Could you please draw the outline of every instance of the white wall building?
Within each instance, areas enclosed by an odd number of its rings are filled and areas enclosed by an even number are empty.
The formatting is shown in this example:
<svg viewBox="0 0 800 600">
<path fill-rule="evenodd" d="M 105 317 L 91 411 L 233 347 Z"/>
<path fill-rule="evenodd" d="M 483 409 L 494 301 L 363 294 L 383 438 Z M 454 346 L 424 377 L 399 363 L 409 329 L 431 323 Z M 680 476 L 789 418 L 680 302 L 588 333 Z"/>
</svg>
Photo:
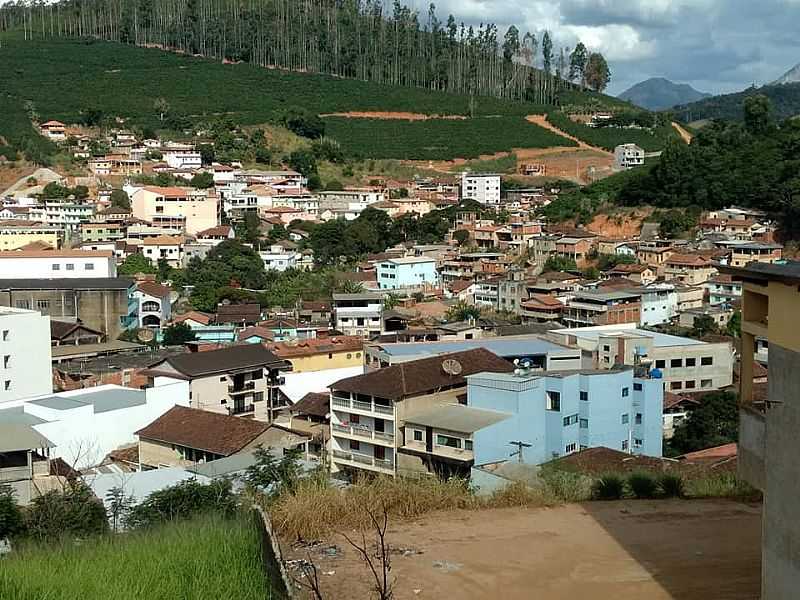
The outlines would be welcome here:
<svg viewBox="0 0 800 600">
<path fill-rule="evenodd" d="M 12 251 L 0 252 L 0 279 L 15 279 L 86 278 L 113 278 L 117 276 L 116 263 L 113 252 L 102 250 L 63 250 L 29 251 L 18 250 Z"/>
<path fill-rule="evenodd" d="M 71 232 L 79 229 L 81 223 L 91 221 L 94 213 L 94 206 L 91 204 L 83 204 L 63 202 L 45 202 L 45 203 L 30 207 L 28 218 L 32 221 L 40 222 L 46 225 L 53 225 Z"/>
<path fill-rule="evenodd" d="M 149 424 L 176 405 L 189 406 L 189 381 L 171 380 L 168 385 L 156 383 L 155 387 L 140 390 L 113 385 L 104 385 L 90 388 L 40 396 L 5 404 L 0 412 L 0 423 L 19 419 L 22 412 L 35 429 L 56 446 L 50 450 L 50 458 L 61 458 L 79 470 L 98 465 L 109 452 L 124 445 L 137 441 L 134 433 Z"/>
<path fill-rule="evenodd" d="M 0 405 L 26 397 L 52 393 L 52 386 L 50 328 L 50 319 L 36 311 L 4 307 L 0 307 Z"/>
<path fill-rule="evenodd" d="M 164 153 L 163 157 L 165 162 L 173 169 L 200 169 L 202 165 L 201 153 L 193 150 L 172 150 Z"/>
<path fill-rule="evenodd" d="M 501 176 L 497 174 L 472 173 L 464 172 L 461 178 L 461 196 L 462 200 L 471 199 L 483 204 L 500 204 L 500 192 Z"/>
<path fill-rule="evenodd" d="M 656 284 L 637 289 L 641 294 L 640 326 L 650 326 L 668 323 L 677 315 L 677 294 L 673 285 L 669 284 Z"/>
<path fill-rule="evenodd" d="M 635 144 L 630 143 L 616 146 L 614 152 L 614 165 L 616 169 L 621 170 L 629 169 L 644 165 L 645 157 L 645 152 L 642 148 Z"/>
<path fill-rule="evenodd" d="M 297 264 L 301 257 L 301 254 L 295 250 L 286 249 L 280 245 L 272 245 L 269 250 L 265 250 L 259 251 L 259 255 L 263 261 L 266 270 L 284 271 L 290 268 L 296 268 Z"/>
</svg>

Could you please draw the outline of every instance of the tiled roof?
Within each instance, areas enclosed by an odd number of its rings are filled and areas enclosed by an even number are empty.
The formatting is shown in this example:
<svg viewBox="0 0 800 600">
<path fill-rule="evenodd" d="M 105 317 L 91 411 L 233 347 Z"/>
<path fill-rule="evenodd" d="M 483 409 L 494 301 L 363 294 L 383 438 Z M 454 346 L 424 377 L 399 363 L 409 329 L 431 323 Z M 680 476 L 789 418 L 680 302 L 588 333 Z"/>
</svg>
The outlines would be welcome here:
<svg viewBox="0 0 800 600">
<path fill-rule="evenodd" d="M 153 297 L 160 298 L 168 297 L 171 293 L 169 288 L 154 282 L 141 282 L 137 284 L 137 289 L 148 295 Z"/>
<path fill-rule="evenodd" d="M 172 322 L 180 323 L 186 320 L 193 320 L 204 325 L 208 325 L 213 319 L 212 315 L 210 315 L 197 311 L 189 311 L 189 312 L 174 317 Z"/>
<path fill-rule="evenodd" d="M 242 344 L 205 352 L 197 352 L 173 356 L 151 366 L 152 371 L 158 371 L 160 365 L 167 364 L 186 377 L 193 378 L 201 377 L 213 374 L 266 366 L 277 366 L 285 362 L 260 344 Z"/>
<path fill-rule="evenodd" d="M 200 238 L 203 237 L 216 237 L 221 236 L 225 237 L 229 236 L 232 229 L 231 225 L 220 225 L 201 231 L 196 234 L 196 237 Z"/>
<path fill-rule="evenodd" d="M 160 417 L 136 433 L 139 438 L 187 447 L 226 456 L 236 453 L 252 442 L 269 428 L 268 423 L 179 406 L 175 406 Z"/>
<path fill-rule="evenodd" d="M 676 254 L 671 255 L 667 260 L 667 264 L 671 264 L 689 266 L 705 266 L 710 264 L 709 259 L 703 256 L 695 254 Z"/>
<path fill-rule="evenodd" d="M 258 304 L 249 303 L 247 304 L 221 304 L 217 306 L 217 322 L 221 323 L 246 320 L 251 321 L 256 321 L 260 319 L 261 313 L 261 306 Z"/>
<path fill-rule="evenodd" d="M 184 245 L 184 238 L 181 236 L 176 236 L 160 235 L 153 237 L 145 238 L 143 241 L 143 245 L 148 246 L 157 246 L 180 245 Z"/>
<path fill-rule="evenodd" d="M 290 408 L 290 412 L 297 414 L 310 415 L 324 418 L 330 412 L 329 401 L 329 394 L 323 393 L 310 392 L 304 396 Z"/>
<path fill-rule="evenodd" d="M 337 336 L 333 337 L 309 339 L 302 340 L 295 343 L 288 343 L 284 342 L 268 344 L 266 347 L 277 356 L 284 359 L 336 352 L 344 352 L 349 351 L 356 352 L 362 350 L 363 346 L 363 338 L 358 336 Z"/>
</svg>

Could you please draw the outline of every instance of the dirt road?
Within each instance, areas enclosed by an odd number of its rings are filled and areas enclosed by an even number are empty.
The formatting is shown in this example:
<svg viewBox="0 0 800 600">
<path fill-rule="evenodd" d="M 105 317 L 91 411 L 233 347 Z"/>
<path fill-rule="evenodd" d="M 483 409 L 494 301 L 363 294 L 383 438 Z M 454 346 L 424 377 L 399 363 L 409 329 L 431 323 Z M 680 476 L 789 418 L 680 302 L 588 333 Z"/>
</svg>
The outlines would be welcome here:
<svg viewBox="0 0 800 600">
<path fill-rule="evenodd" d="M 672 122 L 671 125 L 678 133 L 685 143 L 690 144 L 694 136 L 689 132 L 686 129 L 676 122 Z"/>
<path fill-rule="evenodd" d="M 643 501 L 597 502 L 546 509 L 503 509 L 486 511 L 437 513 L 409 523 L 390 525 L 388 541 L 397 550 L 392 562 L 396 600 L 454 598 L 465 600 L 497 598 L 504 600 L 571 600 L 587 598 L 598 600 L 748 600 L 758 598 L 760 582 L 760 507 L 725 501 L 675 501 Z M 329 540 L 340 548 L 336 557 L 313 551 L 326 598 L 356 600 L 370 598 L 370 576 L 346 542 L 339 536 Z M 289 553 L 289 557 L 305 557 L 305 551 Z"/>
<path fill-rule="evenodd" d="M 607 155 L 613 156 L 613 154 L 605 149 L 596 146 L 592 146 L 568 133 L 563 131 L 552 124 L 547 120 L 546 115 L 526 115 L 526 120 L 561 136 L 571 140 L 577 143 L 579 148 L 592 150 Z"/>
</svg>

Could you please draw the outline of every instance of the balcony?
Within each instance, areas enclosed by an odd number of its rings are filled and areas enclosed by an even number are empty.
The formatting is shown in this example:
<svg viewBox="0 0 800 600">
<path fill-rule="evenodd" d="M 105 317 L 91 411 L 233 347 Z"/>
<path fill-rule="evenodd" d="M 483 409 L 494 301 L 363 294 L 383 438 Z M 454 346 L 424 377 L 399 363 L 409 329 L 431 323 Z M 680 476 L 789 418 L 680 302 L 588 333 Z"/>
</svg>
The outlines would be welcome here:
<svg viewBox="0 0 800 600">
<path fill-rule="evenodd" d="M 236 406 L 229 408 L 229 415 L 239 415 L 251 413 L 254 413 L 255 409 L 255 404 L 244 404 L 246 405 Z"/>
<path fill-rule="evenodd" d="M 379 414 L 390 418 L 394 418 L 394 407 L 390 405 L 389 406 L 378 404 L 374 402 L 368 402 L 350 399 L 338 396 L 332 396 L 332 405 L 336 408 L 346 409 L 369 413 Z"/>
<path fill-rule="evenodd" d="M 243 383 L 242 385 L 228 385 L 228 394 L 237 394 L 244 393 L 255 390 L 255 381 L 251 380 Z"/>
<path fill-rule="evenodd" d="M 360 468 L 366 468 L 370 470 L 375 470 L 381 472 L 394 474 L 394 466 L 392 461 L 388 459 L 379 459 L 365 454 L 350 452 L 345 452 L 333 449 L 332 453 L 334 462 L 346 464 Z"/>
<path fill-rule="evenodd" d="M 382 445 L 388 445 L 393 447 L 394 443 L 394 433 L 376 431 L 368 427 L 349 425 L 345 425 L 334 423 L 331 426 L 333 432 L 344 435 L 376 442 Z"/>
</svg>

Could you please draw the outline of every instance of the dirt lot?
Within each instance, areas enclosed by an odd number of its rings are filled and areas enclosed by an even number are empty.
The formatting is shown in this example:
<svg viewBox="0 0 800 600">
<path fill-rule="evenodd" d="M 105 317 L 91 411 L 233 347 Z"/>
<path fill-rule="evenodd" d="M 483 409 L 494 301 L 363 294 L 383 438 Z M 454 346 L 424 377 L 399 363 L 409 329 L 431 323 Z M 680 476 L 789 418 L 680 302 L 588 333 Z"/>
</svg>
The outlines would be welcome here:
<svg viewBox="0 0 800 600">
<path fill-rule="evenodd" d="M 395 550 L 392 566 L 396 600 L 435 598 L 526 600 L 534 599 L 659 600 L 750 600 L 759 596 L 761 507 L 728 501 L 653 501 L 596 502 L 545 509 L 503 509 L 475 512 L 454 512 L 433 514 L 419 520 L 390 526 L 388 540 Z M 370 599 L 369 574 L 346 542 L 338 535 L 310 552 L 320 571 L 326 599 Z M 287 558 L 305 557 L 307 550 L 287 551 Z M 332 544 L 338 547 L 334 557 L 323 550 Z"/>
</svg>

